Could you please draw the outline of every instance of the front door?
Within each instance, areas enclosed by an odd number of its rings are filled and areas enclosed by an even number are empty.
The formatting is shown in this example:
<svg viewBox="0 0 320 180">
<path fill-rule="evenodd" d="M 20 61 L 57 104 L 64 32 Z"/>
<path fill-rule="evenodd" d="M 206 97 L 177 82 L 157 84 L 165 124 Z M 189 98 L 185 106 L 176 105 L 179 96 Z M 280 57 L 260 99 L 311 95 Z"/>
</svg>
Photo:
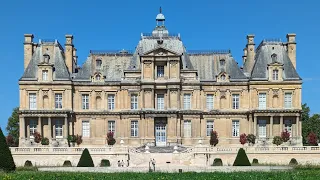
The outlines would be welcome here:
<svg viewBox="0 0 320 180">
<path fill-rule="evenodd" d="M 155 132 L 156 146 L 166 146 L 166 120 L 158 120 L 157 122 L 156 120 L 155 127 Z"/>
</svg>

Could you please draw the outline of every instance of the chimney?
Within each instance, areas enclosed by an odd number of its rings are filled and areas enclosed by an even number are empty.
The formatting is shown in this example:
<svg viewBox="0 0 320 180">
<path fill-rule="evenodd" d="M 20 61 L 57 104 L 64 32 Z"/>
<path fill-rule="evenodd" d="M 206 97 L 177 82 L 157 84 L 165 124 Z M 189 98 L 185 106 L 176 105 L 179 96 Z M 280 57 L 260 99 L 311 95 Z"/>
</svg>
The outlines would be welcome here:
<svg viewBox="0 0 320 180">
<path fill-rule="evenodd" d="M 24 69 L 26 69 L 32 58 L 34 50 L 33 47 L 33 38 L 34 38 L 33 34 L 24 34 Z"/>
<path fill-rule="evenodd" d="M 247 48 L 244 48 L 243 51 L 244 51 L 244 55 L 242 56 L 243 62 L 243 64 L 245 64 L 247 57 Z"/>
<path fill-rule="evenodd" d="M 287 34 L 287 52 L 290 59 L 295 69 L 296 69 L 296 44 L 295 37 L 296 39 L 296 34 L 290 33 L 292 34 Z"/>
<path fill-rule="evenodd" d="M 70 73 L 73 73 L 73 36 L 71 35 L 66 35 L 65 38 L 66 36 L 65 51 L 65 62 L 68 69 Z"/>
<path fill-rule="evenodd" d="M 246 52 L 247 52 L 246 54 L 247 56 L 245 62 L 246 60 L 245 65 L 245 70 L 246 72 L 251 73 L 253 67 L 255 62 L 254 63 L 255 53 L 255 48 L 254 39 L 255 35 L 247 35 L 247 39 Z"/>
</svg>

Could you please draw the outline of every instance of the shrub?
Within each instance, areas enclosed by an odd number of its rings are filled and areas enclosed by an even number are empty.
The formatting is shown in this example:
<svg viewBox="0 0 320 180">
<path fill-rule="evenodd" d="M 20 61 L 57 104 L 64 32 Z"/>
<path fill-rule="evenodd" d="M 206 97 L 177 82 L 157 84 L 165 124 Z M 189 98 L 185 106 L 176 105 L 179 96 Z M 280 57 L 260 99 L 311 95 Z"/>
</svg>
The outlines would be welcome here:
<svg viewBox="0 0 320 180">
<path fill-rule="evenodd" d="M 308 143 L 309 145 L 318 146 L 318 140 L 317 135 L 313 132 L 309 133 L 309 134 L 307 138 L 308 139 Z"/>
<path fill-rule="evenodd" d="M 75 135 L 68 135 L 67 142 L 68 140 L 68 145 L 70 148 L 71 144 L 69 143 L 72 143 L 73 147 L 76 142 L 77 138 Z"/>
<path fill-rule="evenodd" d="M 1 160 L 0 166 L 0 170 L 7 171 L 15 171 L 16 167 L 10 150 L 7 144 L 6 139 L 3 133 L 1 127 L 0 130 L 0 162 Z"/>
<path fill-rule="evenodd" d="M 242 148 L 240 148 L 236 157 L 235 162 L 234 160 L 233 166 L 251 166 L 250 162 L 248 158 L 244 149 Z"/>
<path fill-rule="evenodd" d="M 65 160 L 63 164 L 63 167 L 72 167 L 72 163 L 68 160 Z"/>
<path fill-rule="evenodd" d="M 100 165 L 100 167 L 110 167 L 110 161 L 106 159 L 102 159 Z"/>
<path fill-rule="evenodd" d="M 210 145 L 216 146 L 219 142 L 218 135 L 219 134 L 215 131 L 211 131 L 210 136 Z"/>
<path fill-rule="evenodd" d="M 254 158 L 252 162 L 252 165 L 258 165 L 259 164 L 258 159 Z"/>
<path fill-rule="evenodd" d="M 213 163 L 212 166 L 223 166 L 222 160 L 219 158 L 215 158 Z"/>
<path fill-rule="evenodd" d="M 42 138 L 41 137 L 40 133 L 36 132 L 32 135 L 34 136 L 34 140 L 36 143 L 40 143 Z"/>
<path fill-rule="evenodd" d="M 113 145 L 117 142 L 116 141 L 114 138 L 114 133 L 110 131 L 110 132 L 107 133 L 107 144 L 109 145 Z"/>
<path fill-rule="evenodd" d="M 90 154 L 87 148 L 85 148 L 84 151 L 83 151 L 79 161 L 77 167 L 94 167 L 94 164 Z"/>
<path fill-rule="evenodd" d="M 6 138 L 6 142 L 9 147 L 11 147 L 15 146 L 15 144 L 13 136 L 9 134 Z"/>
<path fill-rule="evenodd" d="M 283 142 L 282 138 L 279 136 L 275 136 L 273 139 L 273 144 L 277 145 L 278 146 L 282 144 Z"/>
<path fill-rule="evenodd" d="M 31 161 L 27 160 L 28 161 L 25 161 L 24 167 L 32 167 L 33 165 Z"/>
<path fill-rule="evenodd" d="M 254 145 L 255 144 L 256 136 L 253 134 L 248 134 L 247 137 L 247 142 L 250 144 Z"/>
<path fill-rule="evenodd" d="M 240 135 L 240 140 L 239 140 L 242 145 L 245 145 L 243 144 L 247 143 L 247 137 L 245 133 L 244 133 Z"/>
<path fill-rule="evenodd" d="M 49 145 L 49 139 L 45 137 L 45 138 L 42 139 L 41 142 L 42 145 Z"/>
<path fill-rule="evenodd" d="M 76 142 L 78 146 L 83 142 L 82 137 L 81 135 L 76 135 Z"/>
<path fill-rule="evenodd" d="M 294 166 L 298 165 L 298 163 L 296 159 L 294 158 L 292 158 L 289 163 L 290 166 Z"/>
<path fill-rule="evenodd" d="M 287 130 L 287 129 L 281 133 L 281 138 L 283 142 L 285 142 L 289 141 L 290 137 L 290 134 Z"/>
</svg>

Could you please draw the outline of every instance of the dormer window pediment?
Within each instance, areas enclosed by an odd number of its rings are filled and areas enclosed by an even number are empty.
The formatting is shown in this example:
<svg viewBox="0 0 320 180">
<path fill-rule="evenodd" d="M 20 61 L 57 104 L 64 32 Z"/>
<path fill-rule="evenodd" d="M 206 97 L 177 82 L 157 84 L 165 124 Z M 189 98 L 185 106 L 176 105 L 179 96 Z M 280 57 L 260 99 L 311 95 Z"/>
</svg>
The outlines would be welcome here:
<svg viewBox="0 0 320 180">
<path fill-rule="evenodd" d="M 225 72 L 221 72 L 220 74 L 216 76 L 217 78 L 217 82 L 230 82 L 230 78 L 228 74 Z"/>
<path fill-rule="evenodd" d="M 103 76 L 100 72 L 96 72 L 92 77 L 92 82 L 104 82 L 105 76 Z"/>
</svg>

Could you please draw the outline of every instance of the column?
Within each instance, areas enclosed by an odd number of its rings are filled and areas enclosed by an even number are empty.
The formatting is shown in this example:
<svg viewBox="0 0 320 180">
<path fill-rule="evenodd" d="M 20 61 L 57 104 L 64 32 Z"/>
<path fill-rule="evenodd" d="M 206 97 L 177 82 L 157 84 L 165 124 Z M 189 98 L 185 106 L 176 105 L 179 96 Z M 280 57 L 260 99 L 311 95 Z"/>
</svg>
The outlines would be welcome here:
<svg viewBox="0 0 320 180">
<path fill-rule="evenodd" d="M 283 132 L 283 115 L 281 115 L 280 118 L 280 130 L 279 128 L 280 132 L 279 134 L 281 135 L 282 130 Z"/>
<path fill-rule="evenodd" d="M 270 116 L 270 126 L 269 131 L 270 129 L 269 138 L 271 138 L 273 137 L 273 116 Z"/>
<path fill-rule="evenodd" d="M 48 137 L 51 141 L 52 137 L 52 128 L 51 121 L 51 117 L 48 117 L 48 136 L 50 137 Z"/>
<path fill-rule="evenodd" d="M 297 137 L 300 136 L 299 127 L 299 122 L 300 116 L 296 116 L 296 135 Z"/>
<path fill-rule="evenodd" d="M 25 137 L 25 118 L 24 117 L 20 117 L 19 120 L 20 128 L 19 126 L 20 130 L 20 139 L 24 139 Z"/>
<path fill-rule="evenodd" d="M 254 116 L 254 135 L 257 136 L 257 116 Z"/>
<path fill-rule="evenodd" d="M 68 134 L 68 119 L 69 118 L 65 117 L 64 122 L 63 134 L 64 138 L 67 138 Z"/>
<path fill-rule="evenodd" d="M 42 132 L 42 128 L 41 117 L 38 117 L 38 121 L 37 130 L 40 134 L 42 136 L 43 135 Z"/>
</svg>

